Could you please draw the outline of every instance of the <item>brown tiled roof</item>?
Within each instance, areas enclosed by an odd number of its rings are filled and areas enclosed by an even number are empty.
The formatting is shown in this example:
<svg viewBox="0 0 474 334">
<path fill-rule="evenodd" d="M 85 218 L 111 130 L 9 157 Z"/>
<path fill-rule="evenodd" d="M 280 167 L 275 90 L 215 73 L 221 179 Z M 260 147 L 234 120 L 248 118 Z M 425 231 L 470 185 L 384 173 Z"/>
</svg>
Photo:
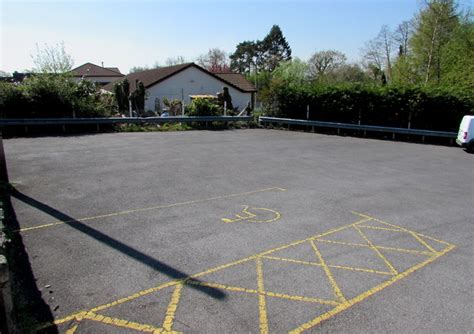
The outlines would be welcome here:
<svg viewBox="0 0 474 334">
<path fill-rule="evenodd" d="M 90 63 L 86 63 L 72 70 L 71 71 L 72 75 L 76 77 L 122 77 L 125 76 L 119 72 L 118 68 L 109 68 L 103 67 Z"/>
<path fill-rule="evenodd" d="M 164 67 L 127 74 L 123 79 L 127 79 L 130 84 L 130 92 L 133 92 L 136 88 L 136 81 L 138 80 L 142 82 L 146 88 L 151 86 L 193 65 L 193 63 L 185 63 L 187 64 L 182 64 L 168 67 Z M 107 90 L 113 91 L 113 87 L 114 83 L 110 83 L 102 87 Z"/>
<path fill-rule="evenodd" d="M 244 75 L 232 73 L 220 74 L 214 74 L 193 63 L 186 63 L 173 66 L 154 69 L 137 72 L 126 75 L 123 79 L 128 79 L 130 86 L 130 92 L 133 92 L 136 88 L 136 80 L 142 81 L 146 89 L 147 88 L 154 85 L 190 67 L 194 67 L 220 80 L 241 91 L 248 92 L 257 91 L 252 84 L 245 79 Z M 109 83 L 102 88 L 113 92 L 114 83 Z"/>
<path fill-rule="evenodd" d="M 217 76 L 223 80 L 237 87 L 242 91 L 249 92 L 255 92 L 256 90 L 255 86 L 250 82 L 246 79 L 244 75 L 237 73 L 213 73 Z"/>
<path fill-rule="evenodd" d="M 119 69 L 118 67 L 107 67 L 105 68 L 111 70 L 120 74 L 122 74 Z"/>
</svg>

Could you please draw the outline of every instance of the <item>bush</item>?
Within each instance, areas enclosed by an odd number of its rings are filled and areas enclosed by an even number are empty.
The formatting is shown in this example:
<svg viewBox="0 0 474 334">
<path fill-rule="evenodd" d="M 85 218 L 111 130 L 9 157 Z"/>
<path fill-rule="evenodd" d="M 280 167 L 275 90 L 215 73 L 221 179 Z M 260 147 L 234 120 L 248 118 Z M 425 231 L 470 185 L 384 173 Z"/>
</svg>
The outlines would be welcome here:
<svg viewBox="0 0 474 334">
<path fill-rule="evenodd" d="M 314 86 L 306 85 L 288 87 L 281 85 L 273 87 L 266 102 L 267 113 L 273 116 L 300 119 L 307 119 L 307 106 L 309 105 L 309 119 L 315 120 L 358 124 L 357 123 L 382 126 L 407 127 L 410 121 L 411 128 L 445 131 L 457 131 L 460 121 L 465 114 L 474 114 L 474 96 L 470 93 L 441 89 L 431 89 L 416 87 L 399 87 L 391 86 L 381 87 L 352 84 L 353 85 L 324 86 L 318 85 Z"/>
<path fill-rule="evenodd" d="M 192 101 L 193 102 L 186 107 L 186 114 L 189 116 L 219 116 L 223 114 L 223 110 L 215 102 L 208 99 L 201 98 L 197 98 Z"/>
<path fill-rule="evenodd" d="M 115 112 L 115 109 L 112 96 L 108 94 L 102 94 L 95 84 L 85 80 L 76 82 L 66 75 L 52 74 L 38 74 L 26 79 L 20 84 L 0 83 L 0 112 L 4 118 L 34 118 L 63 117 L 106 117 Z"/>
</svg>

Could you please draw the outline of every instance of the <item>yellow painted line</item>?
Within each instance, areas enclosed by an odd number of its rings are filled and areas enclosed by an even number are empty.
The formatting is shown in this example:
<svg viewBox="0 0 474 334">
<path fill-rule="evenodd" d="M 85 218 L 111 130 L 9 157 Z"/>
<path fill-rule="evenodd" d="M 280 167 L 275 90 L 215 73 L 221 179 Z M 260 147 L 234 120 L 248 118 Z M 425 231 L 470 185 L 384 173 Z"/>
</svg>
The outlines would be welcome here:
<svg viewBox="0 0 474 334">
<path fill-rule="evenodd" d="M 218 283 L 210 282 L 203 282 L 191 281 L 187 284 L 191 285 L 195 285 L 220 289 L 226 290 L 234 292 L 240 292 L 258 294 L 257 290 L 239 287 L 226 285 Z"/>
<path fill-rule="evenodd" d="M 345 229 L 364 222 L 372 220 L 370 217 L 366 218 L 363 218 L 351 224 L 342 226 L 317 235 L 269 250 L 229 263 L 215 267 L 199 273 L 192 275 L 186 279 L 170 281 L 157 286 L 137 292 L 127 297 L 89 309 L 92 312 L 97 312 L 135 299 L 148 294 L 153 293 L 165 288 L 173 286 L 181 282 L 206 275 L 224 269 L 255 259 L 259 256 L 263 256 L 281 250 L 306 242 L 310 240 L 314 240 Z M 40 326 L 39 329 L 46 328 L 54 324 L 60 324 L 74 319 L 78 316 L 87 312 L 88 311 L 80 311 L 56 320 L 52 323 L 46 323 Z M 281 188 L 274 188 L 282 191 L 286 191 Z"/>
<path fill-rule="evenodd" d="M 453 245 L 447 242 L 430 237 L 414 231 L 409 230 L 403 227 L 392 224 L 384 221 L 361 213 L 355 212 L 353 212 L 353 213 L 362 217 L 372 218 L 373 220 L 385 225 L 388 226 L 398 229 L 402 230 L 410 234 L 417 239 L 417 241 L 434 253 L 440 253 L 434 249 L 423 240 L 419 237 L 424 237 L 437 242 L 442 243 L 448 246 L 453 246 Z"/>
<path fill-rule="evenodd" d="M 124 298 L 105 304 L 95 307 L 90 310 L 92 312 L 97 312 L 123 303 L 128 302 L 137 298 L 156 292 L 165 288 L 173 286 L 180 283 L 179 282 L 182 280 L 174 280 L 152 288 L 144 290 L 141 291 Z M 63 319 L 62 319 L 54 321 L 57 325 L 58 321 L 63 321 Z"/>
<path fill-rule="evenodd" d="M 333 265 L 328 265 L 328 267 L 333 268 L 348 270 L 353 271 L 363 272 L 377 274 L 382 275 L 386 275 L 393 276 L 393 274 L 389 272 L 380 271 L 372 269 L 364 268 L 351 267 L 347 266 Z"/>
<path fill-rule="evenodd" d="M 317 266 L 319 267 L 323 265 L 321 263 L 304 261 L 291 259 L 278 257 L 270 256 L 263 256 L 263 258 L 268 259 L 279 261 L 289 262 L 292 263 L 306 265 Z"/>
<path fill-rule="evenodd" d="M 262 259 L 259 257 L 256 258 L 257 281 L 259 296 L 258 294 L 259 308 L 259 328 L 261 334 L 267 334 L 269 330 L 268 326 L 268 322 L 266 304 L 264 284 Z"/>
<path fill-rule="evenodd" d="M 423 245 L 429 250 L 433 252 L 433 253 L 437 253 L 438 252 L 434 249 L 428 244 L 418 236 L 415 232 L 409 231 L 410 234 L 415 238 Z"/>
<path fill-rule="evenodd" d="M 210 274 L 236 265 L 241 264 L 254 259 L 259 255 L 257 254 L 258 255 L 253 255 L 233 262 L 218 266 L 196 274 L 190 276 L 189 279 L 198 278 L 202 276 Z"/>
<path fill-rule="evenodd" d="M 378 249 L 365 235 L 358 227 L 359 226 L 354 226 L 354 227 L 362 237 L 366 240 L 370 247 L 384 262 L 390 270 L 393 275 L 397 275 L 399 273 L 398 272 L 393 266 L 386 258 Z"/>
<path fill-rule="evenodd" d="M 250 218 L 252 219 L 247 219 L 247 221 L 257 223 L 268 223 L 276 221 L 280 219 L 281 217 L 281 213 L 271 209 L 265 208 L 251 208 L 254 210 L 260 210 L 270 212 L 274 214 L 275 216 L 274 218 L 265 220 L 261 220 Z"/>
<path fill-rule="evenodd" d="M 415 250 L 409 249 L 405 249 L 393 247 L 381 246 L 376 245 L 377 248 L 380 249 L 385 250 L 392 251 L 415 254 L 428 256 L 432 256 L 437 253 L 435 253 L 424 251 Z"/>
<path fill-rule="evenodd" d="M 85 319 L 117 327 L 125 328 L 143 332 L 156 333 L 162 333 L 164 329 L 155 327 L 150 325 L 133 322 L 126 320 L 96 314 L 92 312 L 88 312 L 84 315 L 84 319 Z"/>
<path fill-rule="evenodd" d="M 454 245 L 449 246 L 449 247 L 424 261 L 419 264 L 412 267 L 406 271 L 394 276 L 389 280 L 382 283 L 371 289 L 348 301 L 337 306 L 333 309 L 296 328 L 289 333 L 294 334 L 301 333 L 304 331 L 310 329 L 325 320 L 329 319 L 345 310 L 366 299 L 376 293 L 386 288 L 396 282 L 404 278 L 425 266 L 434 261 L 438 258 L 444 255 L 455 247 Z"/>
<path fill-rule="evenodd" d="M 74 334 L 76 331 L 78 327 L 78 324 L 76 324 L 70 328 L 66 331 L 66 334 Z"/>
<path fill-rule="evenodd" d="M 287 190 L 282 188 L 276 187 L 271 187 L 273 188 L 268 188 L 245 192 L 219 196 L 182 202 L 164 205 L 160 205 L 156 206 L 134 209 L 111 213 L 81 218 L 75 220 L 61 221 L 56 221 L 46 224 L 35 226 L 22 228 L 14 232 L 24 232 L 28 231 L 41 229 L 64 224 L 69 223 L 73 223 L 76 221 L 82 222 L 118 216 L 147 211 L 169 208 L 186 205 L 201 203 L 211 201 L 231 198 L 235 197 L 244 196 L 269 191 L 281 191 L 283 192 Z"/>
<path fill-rule="evenodd" d="M 434 238 L 426 235 L 420 234 L 422 233 L 418 233 L 416 234 L 420 236 L 421 237 L 426 238 L 436 242 L 444 244 L 448 246 L 453 246 L 453 245 L 445 241 L 437 239 Z"/>
<path fill-rule="evenodd" d="M 349 246 L 358 247 L 370 248 L 370 246 L 366 244 L 353 243 L 349 242 L 338 241 L 323 239 L 318 239 L 318 242 L 322 242 L 327 243 L 336 244 Z"/>
<path fill-rule="evenodd" d="M 148 294 L 156 292 L 160 290 L 180 284 L 196 284 L 196 282 L 191 279 L 200 277 L 224 269 L 240 264 L 244 263 L 251 260 L 255 260 L 260 257 L 266 256 L 274 252 L 281 250 L 309 241 L 315 240 L 322 241 L 318 239 L 345 229 L 356 226 L 365 222 L 372 220 L 374 218 L 355 213 L 363 218 L 353 223 L 332 229 L 321 234 L 315 235 L 305 239 L 296 241 L 283 246 L 277 247 L 233 262 L 218 266 L 190 276 L 188 278 L 166 282 L 166 283 L 147 289 L 137 292 L 127 297 L 105 304 L 90 309 L 90 312 L 96 312 L 124 303 Z M 68 321 L 81 318 L 88 311 L 80 311 L 60 319 L 56 320 L 52 323 L 43 324 L 40 329 L 49 327 L 53 324 L 61 324 Z M 275 296 L 279 294 L 260 291 L 259 295 L 264 296 Z M 331 303 L 335 303 L 332 301 L 322 301 L 323 304 L 328 302 Z M 306 296 L 300 300 L 308 300 Z M 245 292 L 250 292 L 254 293 L 254 291 L 249 290 Z M 220 288 L 217 284 L 215 288 Z M 313 300 L 317 303 L 317 298 Z"/>
<path fill-rule="evenodd" d="M 384 275 L 388 275 L 392 276 L 393 274 L 386 272 L 371 269 L 363 268 L 352 267 L 336 265 L 332 265 L 328 264 L 329 269 L 330 268 L 345 269 L 347 270 L 364 272 L 377 274 Z M 317 266 L 321 267 L 323 265 L 320 263 L 303 261 L 284 258 L 269 256 L 264 256 L 263 258 L 279 261 L 289 262 L 292 263 L 306 265 Z"/>
<path fill-rule="evenodd" d="M 318 298 L 303 296 L 298 296 L 279 293 L 269 292 L 270 291 L 265 291 L 264 295 L 269 296 L 267 297 L 272 297 L 290 300 L 297 301 L 315 303 L 334 306 L 339 305 L 340 303 L 334 300 L 327 300 Z"/>
<path fill-rule="evenodd" d="M 380 223 L 384 224 L 388 226 L 394 227 L 403 231 L 404 232 L 408 233 L 411 235 L 420 243 L 430 251 L 434 253 L 436 253 L 438 252 L 434 249 L 423 240 L 413 231 L 411 231 L 405 228 L 392 224 L 386 222 L 379 219 L 375 219 L 374 217 L 374 220 Z"/>
<path fill-rule="evenodd" d="M 272 249 L 263 252 L 258 254 L 255 255 L 257 256 L 263 256 L 282 250 L 301 244 L 308 241 L 315 240 L 334 233 L 347 229 L 357 224 L 371 220 L 371 218 L 368 219 L 364 218 L 364 219 L 357 221 L 354 223 L 335 228 L 325 232 L 321 234 L 315 235 L 305 239 L 300 240 Z"/>
<path fill-rule="evenodd" d="M 407 249 L 393 247 L 374 245 L 376 248 L 385 250 L 402 252 L 406 253 L 410 253 L 422 255 L 432 256 L 434 254 L 431 252 L 417 250 Z M 318 239 L 318 243 L 319 242 L 345 245 L 355 247 L 372 248 L 367 244 L 350 243 L 348 242 L 336 241 L 323 239 Z"/>
<path fill-rule="evenodd" d="M 363 228 L 378 230 L 390 231 L 397 232 L 406 232 L 400 229 L 389 228 L 373 226 L 362 225 L 358 225 L 358 227 Z"/>
<path fill-rule="evenodd" d="M 173 292 L 170 302 L 166 311 L 166 315 L 162 326 L 164 330 L 168 331 L 172 331 L 173 324 L 175 316 L 181 296 L 183 285 L 184 284 L 178 284 Z"/>
<path fill-rule="evenodd" d="M 323 304 L 328 305 L 332 305 L 334 306 L 339 304 L 339 302 L 335 301 L 303 296 L 291 295 L 279 293 L 272 292 L 268 291 L 260 292 L 258 290 L 239 287 L 210 282 L 200 282 L 192 281 L 188 283 L 191 285 L 197 285 L 215 288 L 235 292 L 239 292 L 255 294 L 262 294 L 266 296 L 271 297 L 291 300 Z"/>
<path fill-rule="evenodd" d="M 335 294 L 341 302 L 346 302 L 346 299 L 343 294 L 338 285 L 331 272 L 331 271 L 325 261 L 317 247 L 315 241 L 311 240 L 313 241 L 310 242 L 313 249 L 320 261 L 326 274 L 333 289 Z"/>
</svg>

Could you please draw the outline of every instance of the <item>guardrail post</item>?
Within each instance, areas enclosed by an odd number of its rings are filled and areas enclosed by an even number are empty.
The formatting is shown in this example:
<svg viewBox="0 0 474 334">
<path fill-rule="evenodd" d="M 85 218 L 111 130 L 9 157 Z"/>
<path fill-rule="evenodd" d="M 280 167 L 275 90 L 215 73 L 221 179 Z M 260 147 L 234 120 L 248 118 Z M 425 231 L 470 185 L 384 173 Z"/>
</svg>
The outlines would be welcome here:
<svg viewBox="0 0 474 334">
<path fill-rule="evenodd" d="M 100 125 L 98 122 L 96 125 L 97 132 L 100 132 Z"/>
<path fill-rule="evenodd" d="M 311 132 L 314 133 L 315 133 L 315 128 L 313 125 L 311 128 Z"/>
<path fill-rule="evenodd" d="M 392 133 L 392 140 L 395 140 L 395 133 Z"/>
<path fill-rule="evenodd" d="M 63 125 L 62 126 L 63 133 L 66 133 L 66 127 L 67 126 Z"/>
</svg>

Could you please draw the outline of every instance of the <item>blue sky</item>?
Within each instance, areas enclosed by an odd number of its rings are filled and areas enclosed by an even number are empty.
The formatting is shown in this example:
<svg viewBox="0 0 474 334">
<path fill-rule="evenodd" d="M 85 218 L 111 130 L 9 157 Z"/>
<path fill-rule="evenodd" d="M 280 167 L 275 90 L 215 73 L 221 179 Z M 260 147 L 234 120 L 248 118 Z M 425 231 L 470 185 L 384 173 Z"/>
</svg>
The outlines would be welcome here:
<svg viewBox="0 0 474 334">
<path fill-rule="evenodd" d="M 317 50 L 334 49 L 344 52 L 351 61 L 359 61 L 360 49 L 366 41 L 376 36 L 383 23 L 394 29 L 400 22 L 410 19 L 420 9 L 420 0 L 339 0 L 291 1 L 287 0 L 261 1 L 235 0 L 179 1 L 114 1 L 110 0 L 94 1 L 17 1 L 1 0 L 1 47 L 0 70 L 9 72 L 28 69 L 33 66 L 31 55 L 35 53 L 36 45 L 53 44 L 64 41 L 66 51 L 72 55 L 76 66 L 88 61 L 99 64 L 103 61 L 106 66 L 117 66 L 125 73 L 134 65 L 151 65 L 156 62 L 164 64 L 166 58 L 181 55 L 191 62 L 211 48 L 217 47 L 231 53 L 240 41 L 262 39 L 274 23 L 280 26 L 292 49 L 294 56 L 306 59 Z"/>
</svg>

